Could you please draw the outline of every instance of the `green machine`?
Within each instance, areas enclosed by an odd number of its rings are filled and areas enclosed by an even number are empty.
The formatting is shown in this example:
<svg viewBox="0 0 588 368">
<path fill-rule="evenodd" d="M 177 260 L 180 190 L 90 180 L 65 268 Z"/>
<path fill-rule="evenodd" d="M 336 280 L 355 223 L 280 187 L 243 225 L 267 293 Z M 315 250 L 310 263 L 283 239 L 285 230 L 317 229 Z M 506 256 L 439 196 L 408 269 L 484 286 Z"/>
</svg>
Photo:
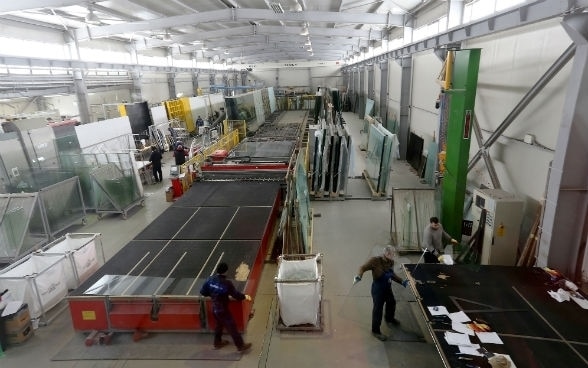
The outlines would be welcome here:
<svg viewBox="0 0 588 368">
<path fill-rule="evenodd" d="M 445 90 L 448 100 L 448 117 L 446 141 L 446 147 L 445 170 L 442 185 L 441 218 L 445 230 L 454 237 L 459 240 L 462 230 L 463 210 L 466 187 L 470 146 L 474 116 L 474 111 L 479 65 L 481 50 L 477 49 L 456 50 L 452 71 L 451 85 Z"/>
</svg>

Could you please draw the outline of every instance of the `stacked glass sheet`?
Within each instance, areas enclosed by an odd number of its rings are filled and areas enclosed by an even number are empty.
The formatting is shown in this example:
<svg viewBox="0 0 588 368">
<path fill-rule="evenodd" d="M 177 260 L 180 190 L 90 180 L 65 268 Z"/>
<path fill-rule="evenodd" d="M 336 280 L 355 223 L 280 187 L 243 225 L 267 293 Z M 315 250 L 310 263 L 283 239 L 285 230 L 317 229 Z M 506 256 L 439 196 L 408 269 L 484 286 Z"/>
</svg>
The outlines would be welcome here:
<svg viewBox="0 0 588 368">
<path fill-rule="evenodd" d="M 398 141 L 396 135 L 391 133 L 379 124 L 370 124 L 369 129 L 366 162 L 366 168 L 367 178 L 371 183 L 371 187 L 379 194 L 383 194 L 389 191 L 387 187 L 392 163 L 398 156 Z"/>
</svg>

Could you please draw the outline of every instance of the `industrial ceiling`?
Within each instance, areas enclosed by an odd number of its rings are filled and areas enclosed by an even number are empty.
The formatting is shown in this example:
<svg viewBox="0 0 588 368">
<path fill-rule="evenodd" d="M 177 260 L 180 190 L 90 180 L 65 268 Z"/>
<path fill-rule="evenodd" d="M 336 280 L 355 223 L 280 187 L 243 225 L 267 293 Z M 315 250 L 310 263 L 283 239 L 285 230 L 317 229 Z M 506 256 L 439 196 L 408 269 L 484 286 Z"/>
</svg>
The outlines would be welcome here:
<svg viewBox="0 0 588 368">
<path fill-rule="evenodd" d="M 146 52 L 150 49 L 165 48 L 173 54 L 186 54 L 198 60 L 244 64 L 297 60 L 320 61 L 340 61 L 380 44 L 393 29 L 403 26 L 410 17 L 427 5 L 442 0 L 216 0 L 120 0 L 98 1 L 62 0 L 0 1 L 0 21 L 20 22 L 37 27 L 48 27 L 61 30 L 80 43 L 89 40 L 108 38 L 133 44 L 138 52 Z"/>
</svg>

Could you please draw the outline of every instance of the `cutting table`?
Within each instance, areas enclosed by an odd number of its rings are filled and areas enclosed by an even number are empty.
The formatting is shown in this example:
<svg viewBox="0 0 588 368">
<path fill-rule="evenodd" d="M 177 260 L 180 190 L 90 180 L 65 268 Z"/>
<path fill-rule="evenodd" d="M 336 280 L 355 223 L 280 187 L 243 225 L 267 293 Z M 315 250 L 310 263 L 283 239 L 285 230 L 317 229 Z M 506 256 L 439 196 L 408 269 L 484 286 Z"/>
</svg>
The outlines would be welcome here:
<svg viewBox="0 0 588 368">
<path fill-rule="evenodd" d="M 237 289 L 246 294 L 255 295 L 271 235 L 273 231 L 281 201 L 281 185 L 276 182 L 251 182 L 197 182 L 178 200 L 151 223 L 85 282 L 70 294 L 68 298 L 74 328 L 81 331 L 98 330 L 124 331 L 149 330 L 181 331 L 190 330 L 210 330 L 214 328 L 210 300 L 199 295 L 199 291 L 206 278 L 214 273 L 217 264 L 222 261 L 229 265 L 228 277 L 232 279 Z M 230 306 L 240 330 L 245 330 L 251 312 L 251 303 L 233 301 Z"/>
<path fill-rule="evenodd" d="M 557 290 L 561 282 L 541 268 L 479 265 L 405 264 L 405 269 L 421 310 L 427 322 L 427 326 L 440 354 L 445 367 L 490 367 L 486 358 L 458 354 L 458 347 L 447 343 L 444 337 L 446 331 L 452 331 L 451 320 L 445 316 L 433 316 L 428 307 L 445 306 L 450 313 L 462 311 L 474 322 L 487 325 L 492 331 L 497 333 L 504 344 L 481 344 L 481 347 L 492 353 L 508 354 L 518 368 L 537 367 L 588 367 L 588 312 L 573 301 L 558 302 L 549 295 L 548 290 Z M 471 337 L 471 343 L 479 343 L 476 337 Z"/>
</svg>

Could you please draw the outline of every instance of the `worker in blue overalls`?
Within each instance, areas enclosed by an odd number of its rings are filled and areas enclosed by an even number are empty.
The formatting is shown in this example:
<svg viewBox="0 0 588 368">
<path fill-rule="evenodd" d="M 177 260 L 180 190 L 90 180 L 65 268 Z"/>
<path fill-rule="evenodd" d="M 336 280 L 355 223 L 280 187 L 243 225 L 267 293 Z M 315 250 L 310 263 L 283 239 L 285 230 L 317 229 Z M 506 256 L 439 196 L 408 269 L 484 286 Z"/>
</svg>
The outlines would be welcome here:
<svg viewBox="0 0 588 368">
<path fill-rule="evenodd" d="M 393 270 L 394 262 L 393 260 L 394 250 L 392 246 L 386 246 L 382 255 L 370 258 L 367 262 L 360 267 L 358 273 L 354 278 L 354 284 L 361 281 L 364 272 L 371 270 L 373 280 L 371 288 L 371 294 L 373 302 L 372 317 L 372 328 L 371 326 L 372 335 L 381 341 L 385 341 L 388 337 L 381 333 L 380 327 L 383 317 L 388 325 L 399 325 L 400 322 L 395 318 L 396 302 L 391 286 L 391 282 L 394 281 L 406 287 L 409 280 L 403 280 L 395 274 Z"/>
<path fill-rule="evenodd" d="M 216 324 L 214 334 L 214 348 L 218 349 L 230 343 L 222 338 L 223 329 L 226 328 L 239 352 L 245 352 L 251 348 L 252 343 L 244 343 L 242 336 L 238 331 L 235 321 L 229 309 L 229 297 L 240 301 L 244 300 L 251 301 L 251 297 L 240 292 L 236 289 L 231 281 L 227 279 L 226 274 L 228 267 L 226 263 L 222 262 L 218 264 L 215 275 L 210 276 L 205 282 L 200 290 L 200 294 L 212 298 L 212 309 Z"/>
</svg>

